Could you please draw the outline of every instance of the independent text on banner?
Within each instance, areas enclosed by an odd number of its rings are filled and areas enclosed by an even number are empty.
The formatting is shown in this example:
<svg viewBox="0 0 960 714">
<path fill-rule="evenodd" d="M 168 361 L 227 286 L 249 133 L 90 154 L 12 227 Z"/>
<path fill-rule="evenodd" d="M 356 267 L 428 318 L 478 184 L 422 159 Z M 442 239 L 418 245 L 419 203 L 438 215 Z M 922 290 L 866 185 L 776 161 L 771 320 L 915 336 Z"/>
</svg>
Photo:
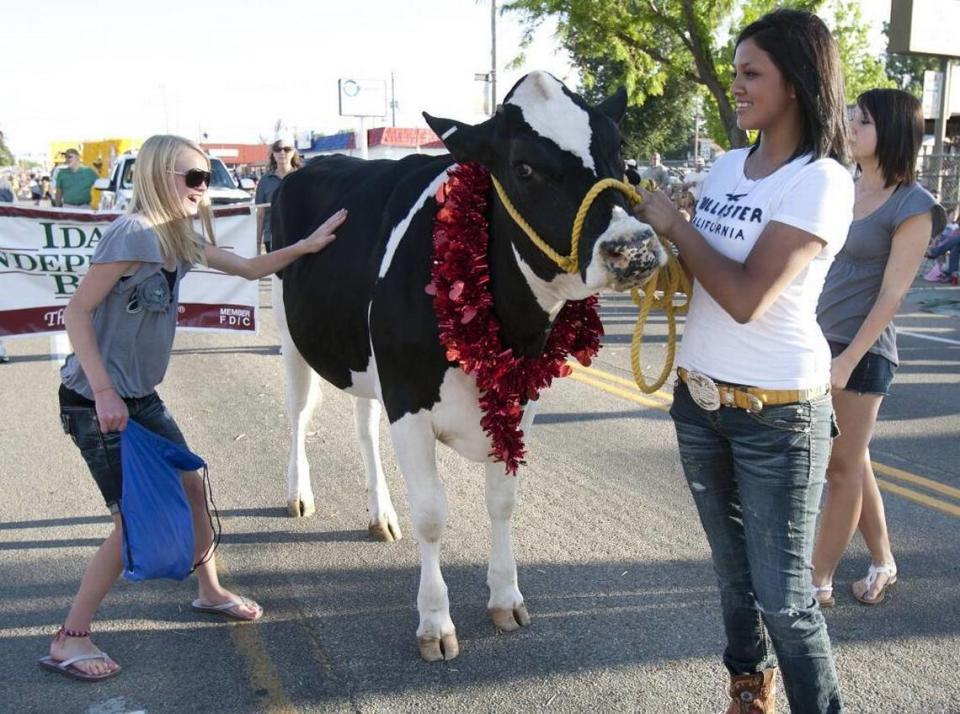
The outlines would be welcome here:
<svg viewBox="0 0 960 714">
<path fill-rule="evenodd" d="M 91 257 L 104 230 L 121 214 L 6 206 L 0 206 L 0 338 L 63 332 L 63 310 L 89 266 Z M 178 327 L 188 329 L 257 333 L 259 326 L 259 288 L 257 282 L 221 273 L 202 266 L 197 266 L 186 275 L 180 287 Z M 256 255 L 256 217 L 249 206 L 214 208 L 214 227 L 218 246 L 244 257 Z"/>
</svg>

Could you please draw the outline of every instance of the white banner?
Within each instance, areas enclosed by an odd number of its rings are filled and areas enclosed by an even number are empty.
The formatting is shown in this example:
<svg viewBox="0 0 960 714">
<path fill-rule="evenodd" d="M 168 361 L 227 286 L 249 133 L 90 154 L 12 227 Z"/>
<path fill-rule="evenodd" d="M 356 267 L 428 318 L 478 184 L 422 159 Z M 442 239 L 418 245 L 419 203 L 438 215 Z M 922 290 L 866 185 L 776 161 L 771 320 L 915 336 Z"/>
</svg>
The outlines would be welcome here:
<svg viewBox="0 0 960 714">
<path fill-rule="evenodd" d="M 90 259 L 106 227 L 121 214 L 32 208 L 2 204 L 0 208 L 0 338 L 64 332 L 63 310 L 88 268 Z M 198 266 L 189 272 L 181 283 L 177 325 L 182 329 L 257 333 L 259 324 L 259 283 Z M 256 218 L 251 206 L 214 208 L 214 227 L 218 246 L 247 258 L 256 256 Z"/>
</svg>

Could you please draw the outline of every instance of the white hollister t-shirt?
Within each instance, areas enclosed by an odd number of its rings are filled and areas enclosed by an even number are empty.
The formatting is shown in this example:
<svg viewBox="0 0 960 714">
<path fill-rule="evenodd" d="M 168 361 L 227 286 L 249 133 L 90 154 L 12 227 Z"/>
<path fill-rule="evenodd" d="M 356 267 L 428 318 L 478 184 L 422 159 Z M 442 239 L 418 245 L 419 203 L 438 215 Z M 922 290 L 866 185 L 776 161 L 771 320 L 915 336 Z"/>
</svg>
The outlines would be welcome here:
<svg viewBox="0 0 960 714">
<path fill-rule="evenodd" d="M 678 358 L 677 365 L 706 375 L 718 381 L 774 389 L 807 389 L 829 383 L 831 354 L 816 319 L 816 308 L 828 269 L 845 242 L 853 211 L 853 182 L 850 173 L 834 159 L 810 160 L 810 154 L 796 159 L 760 180 L 748 180 L 742 171 L 749 149 L 730 151 L 717 161 L 704 182 L 692 224 L 716 251 L 743 264 L 766 226 L 772 220 L 810 232 L 824 243 L 822 250 L 786 288 L 760 317 L 746 324 L 739 324 L 709 295 L 699 282 L 695 283 Z"/>
</svg>

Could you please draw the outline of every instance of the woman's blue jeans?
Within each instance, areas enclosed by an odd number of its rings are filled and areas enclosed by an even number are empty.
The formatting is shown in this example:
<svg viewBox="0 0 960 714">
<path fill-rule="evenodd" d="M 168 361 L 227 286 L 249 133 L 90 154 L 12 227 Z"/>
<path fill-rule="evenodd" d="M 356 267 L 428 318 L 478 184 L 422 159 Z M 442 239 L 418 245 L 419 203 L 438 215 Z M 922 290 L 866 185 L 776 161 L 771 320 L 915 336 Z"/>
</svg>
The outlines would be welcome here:
<svg viewBox="0 0 960 714">
<path fill-rule="evenodd" d="M 941 256 L 949 251 L 947 272 L 952 275 L 957 273 L 960 266 L 960 230 L 958 230 L 929 250 L 928 253 L 935 258 Z"/>
<path fill-rule="evenodd" d="M 792 714 L 843 711 L 825 620 L 811 592 L 812 555 L 818 511 L 833 437 L 836 431 L 830 394 L 807 402 L 765 407 L 759 413 L 731 407 L 706 412 L 693 401 L 685 384 L 678 381 L 670 414 L 674 419 L 682 465 L 712 551 L 712 561 L 718 577 L 727 643 L 723 661 L 731 674 L 750 674 L 779 664 Z"/>
</svg>

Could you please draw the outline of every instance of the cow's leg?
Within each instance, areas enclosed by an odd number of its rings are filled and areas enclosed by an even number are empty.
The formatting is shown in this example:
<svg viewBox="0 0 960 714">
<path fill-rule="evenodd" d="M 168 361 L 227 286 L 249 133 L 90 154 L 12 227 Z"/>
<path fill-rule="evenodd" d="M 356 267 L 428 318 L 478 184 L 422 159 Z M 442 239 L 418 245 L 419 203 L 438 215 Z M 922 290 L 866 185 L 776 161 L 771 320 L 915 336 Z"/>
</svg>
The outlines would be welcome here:
<svg viewBox="0 0 960 714">
<path fill-rule="evenodd" d="M 417 603 L 420 620 L 417 632 L 419 651 L 425 661 L 451 660 L 460 653 L 454 625 L 450 617 L 447 587 L 442 576 L 439 559 L 441 538 L 447 521 L 448 509 L 445 490 L 437 472 L 435 438 L 429 415 L 422 412 L 416 415 L 407 415 L 391 425 L 391 433 L 399 465 L 406 483 L 411 517 L 420 552 L 421 574 Z"/>
<path fill-rule="evenodd" d="M 379 452 L 379 425 L 382 408 L 378 400 L 356 397 L 354 407 L 354 416 L 359 445 L 367 476 L 367 492 L 369 521 L 368 530 L 370 537 L 377 541 L 392 542 L 401 539 L 402 535 L 386 482 Z"/>
<path fill-rule="evenodd" d="M 274 275 L 272 281 L 272 296 L 273 310 L 281 343 L 282 354 L 285 370 L 286 401 L 291 443 L 288 460 L 287 483 L 288 489 L 287 498 L 288 514 L 293 517 L 306 517 L 315 514 L 315 504 L 310 479 L 309 464 L 306 456 L 305 445 L 306 431 L 313 413 L 320 398 L 319 377 L 308 365 L 294 344 L 287 327 L 282 292 L 282 282 Z"/>
<path fill-rule="evenodd" d="M 517 569 L 513 549 L 511 527 L 519 476 L 512 476 L 507 474 L 502 463 L 489 463 L 485 465 L 486 477 L 486 502 L 491 524 L 491 550 L 487 581 L 490 592 L 488 608 L 493 624 L 502 631 L 513 631 L 530 623 L 530 618 L 518 586 Z M 536 412 L 536 402 L 531 402 L 526 406 L 520 428 L 528 435 Z"/>
</svg>

